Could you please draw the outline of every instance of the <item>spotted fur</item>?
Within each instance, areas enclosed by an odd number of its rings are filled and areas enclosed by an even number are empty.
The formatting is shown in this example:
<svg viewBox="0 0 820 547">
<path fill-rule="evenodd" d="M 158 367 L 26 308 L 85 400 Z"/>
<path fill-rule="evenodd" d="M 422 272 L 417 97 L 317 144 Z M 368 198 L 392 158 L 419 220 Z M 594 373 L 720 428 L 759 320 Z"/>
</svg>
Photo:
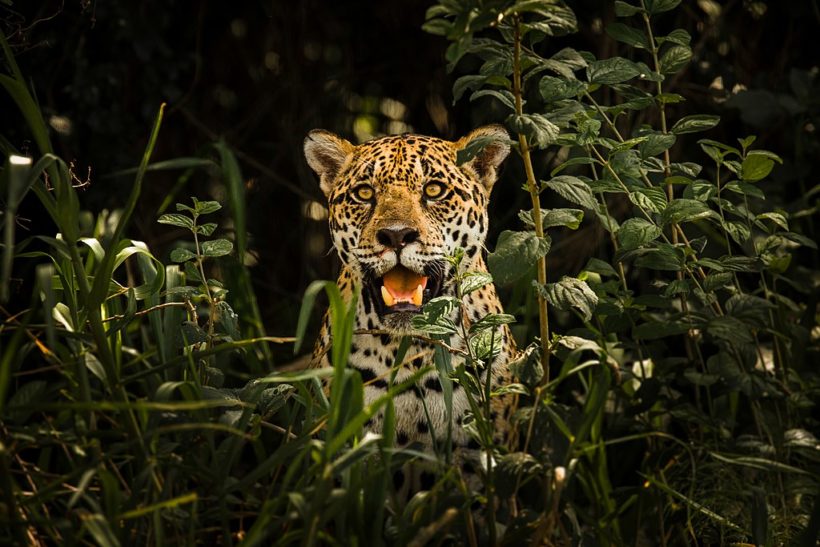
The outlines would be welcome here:
<svg viewBox="0 0 820 547">
<path fill-rule="evenodd" d="M 455 142 L 419 135 L 387 136 L 356 146 L 335 135 L 321 130 L 312 131 L 305 140 L 305 154 L 310 167 L 316 172 L 329 204 L 329 221 L 332 240 L 343 265 L 337 282 L 345 299 L 349 301 L 356 287 L 363 287 L 399 264 L 423 276 L 435 270 L 444 280 L 440 295 L 455 295 L 451 270 L 444 258 L 462 248 L 465 254 L 462 266 L 466 271 L 487 271 L 482 254 L 488 226 L 487 205 L 498 167 L 509 152 L 508 135 L 501 126 L 486 126 Z M 376 292 L 363 290 L 357 304 L 355 329 L 387 333 L 354 335 L 348 364 L 359 370 L 365 383 L 365 403 L 369 403 L 385 392 L 402 335 L 413 334 L 410 322 L 414 313 L 379 314 Z M 417 442 L 427 445 L 441 440 L 448 430 L 442 388 L 436 371 L 425 374 L 414 388 L 395 396 L 396 440 L 399 445 Z M 462 318 L 451 319 L 474 322 L 488 313 L 502 313 L 502 308 L 492 283 L 463 298 Z M 433 365 L 434 346 L 414 338 L 396 378 L 400 382 L 422 367 Z M 453 445 L 469 449 L 478 447 L 460 425 L 469 407 L 463 387 L 455 385 L 453 399 Z M 517 350 L 507 326 L 498 328 L 501 351 L 490 367 L 495 384 L 508 383 L 507 363 Z M 331 337 L 327 316 L 313 355 L 317 366 L 329 366 L 327 351 Z M 414 235 L 402 249 L 392 249 L 379 234 L 382 230 L 411 231 Z M 470 161 L 458 166 L 456 160 L 457 152 L 479 137 L 486 146 Z M 493 399 L 499 439 L 504 435 L 507 399 Z M 440 184 L 442 192 L 434 200 L 425 195 L 425 184 Z M 367 427 L 374 431 L 381 431 L 383 416 L 378 414 Z M 463 349 L 464 340 L 454 336 L 448 344 Z"/>
</svg>

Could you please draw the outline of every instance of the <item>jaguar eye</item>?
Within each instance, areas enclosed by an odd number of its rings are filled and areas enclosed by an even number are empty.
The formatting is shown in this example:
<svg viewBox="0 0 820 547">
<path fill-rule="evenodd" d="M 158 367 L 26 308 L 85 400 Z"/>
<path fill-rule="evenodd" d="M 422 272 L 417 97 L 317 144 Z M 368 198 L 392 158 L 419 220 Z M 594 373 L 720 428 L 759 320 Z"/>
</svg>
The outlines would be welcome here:
<svg viewBox="0 0 820 547">
<path fill-rule="evenodd" d="M 445 194 L 445 189 L 444 185 L 438 182 L 429 182 L 424 186 L 423 191 L 425 197 L 433 200 L 441 198 Z"/>
<path fill-rule="evenodd" d="M 356 199 L 366 202 L 372 200 L 374 196 L 375 192 L 373 188 L 369 185 L 365 184 L 360 184 L 352 189 L 352 193 Z"/>
</svg>

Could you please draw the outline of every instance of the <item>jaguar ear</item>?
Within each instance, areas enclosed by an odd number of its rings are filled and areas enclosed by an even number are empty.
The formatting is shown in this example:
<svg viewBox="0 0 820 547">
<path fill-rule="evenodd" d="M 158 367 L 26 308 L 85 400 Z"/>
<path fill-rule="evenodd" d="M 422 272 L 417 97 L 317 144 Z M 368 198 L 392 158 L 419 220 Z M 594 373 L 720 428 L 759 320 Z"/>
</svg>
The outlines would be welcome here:
<svg viewBox="0 0 820 547">
<path fill-rule="evenodd" d="M 466 167 L 472 170 L 483 185 L 489 192 L 497 178 L 497 169 L 510 152 L 510 136 L 504 127 L 496 124 L 480 127 L 454 143 L 458 155 L 467 157 L 461 167 Z"/>
<path fill-rule="evenodd" d="M 320 187 L 326 196 L 329 196 L 333 186 L 333 182 L 348 156 L 353 152 L 354 146 L 348 141 L 328 131 L 316 129 L 309 132 L 304 142 L 304 152 L 307 162 L 311 168 L 320 177 Z"/>
</svg>

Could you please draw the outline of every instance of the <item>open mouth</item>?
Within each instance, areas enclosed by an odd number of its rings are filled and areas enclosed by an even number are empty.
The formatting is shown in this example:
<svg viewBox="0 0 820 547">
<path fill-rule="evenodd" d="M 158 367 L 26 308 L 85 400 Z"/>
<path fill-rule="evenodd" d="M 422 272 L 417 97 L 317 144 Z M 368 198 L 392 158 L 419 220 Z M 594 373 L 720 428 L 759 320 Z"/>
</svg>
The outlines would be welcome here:
<svg viewBox="0 0 820 547">
<path fill-rule="evenodd" d="M 401 312 L 418 313 L 426 302 L 439 295 L 442 285 L 442 280 L 439 268 L 427 267 L 426 271 L 427 275 L 421 275 L 401 265 L 398 265 L 379 278 L 374 278 L 372 282 L 368 284 L 371 297 L 379 314 L 384 315 Z"/>
</svg>

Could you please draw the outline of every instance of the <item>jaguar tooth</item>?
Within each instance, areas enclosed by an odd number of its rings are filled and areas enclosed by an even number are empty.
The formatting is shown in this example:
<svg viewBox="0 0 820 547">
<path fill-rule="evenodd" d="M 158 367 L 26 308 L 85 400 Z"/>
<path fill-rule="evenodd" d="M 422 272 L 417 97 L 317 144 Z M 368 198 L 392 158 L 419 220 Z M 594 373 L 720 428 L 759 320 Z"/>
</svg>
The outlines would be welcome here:
<svg viewBox="0 0 820 547">
<path fill-rule="evenodd" d="M 381 294 L 383 299 L 386 306 L 391 307 L 395 304 L 395 299 L 386 287 L 382 285 L 381 288 Z"/>
<path fill-rule="evenodd" d="M 420 307 L 422 305 L 423 297 L 423 287 L 420 283 L 416 288 L 413 294 L 412 299 L 413 304 Z"/>
</svg>

